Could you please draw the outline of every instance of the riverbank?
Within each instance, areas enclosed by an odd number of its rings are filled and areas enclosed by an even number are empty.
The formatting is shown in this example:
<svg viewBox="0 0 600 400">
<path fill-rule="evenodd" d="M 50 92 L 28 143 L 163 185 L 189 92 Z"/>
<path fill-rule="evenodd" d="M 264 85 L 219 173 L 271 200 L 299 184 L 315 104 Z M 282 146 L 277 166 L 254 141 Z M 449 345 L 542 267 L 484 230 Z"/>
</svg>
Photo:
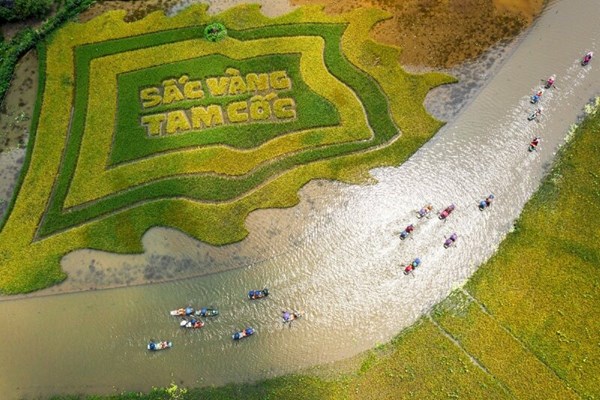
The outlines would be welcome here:
<svg viewBox="0 0 600 400">
<path fill-rule="evenodd" d="M 340 374 L 334 365 L 311 370 L 310 374 L 286 376 L 252 384 L 239 384 L 216 388 L 179 389 L 174 386 L 169 389 L 156 389 L 150 394 L 133 393 L 103 397 L 59 396 L 53 400 L 98 399 L 146 399 L 167 398 L 190 399 L 272 398 L 285 399 L 311 399 L 452 398 L 528 399 L 547 398 L 596 398 L 600 393 L 600 354 L 596 334 L 600 317 L 600 269 L 600 251 L 597 246 L 600 232 L 593 218 L 582 219 L 577 211 L 583 204 L 588 215 L 600 213 L 600 161 L 596 155 L 600 146 L 595 138 L 600 132 L 600 114 L 597 100 L 595 114 L 588 117 L 572 135 L 569 143 L 563 147 L 552 169 L 537 192 L 526 205 L 514 229 L 502 243 L 496 255 L 481 267 L 463 288 L 456 291 L 415 324 L 401 333 L 389 343 L 367 352 L 354 360 L 357 366 Z"/>
</svg>

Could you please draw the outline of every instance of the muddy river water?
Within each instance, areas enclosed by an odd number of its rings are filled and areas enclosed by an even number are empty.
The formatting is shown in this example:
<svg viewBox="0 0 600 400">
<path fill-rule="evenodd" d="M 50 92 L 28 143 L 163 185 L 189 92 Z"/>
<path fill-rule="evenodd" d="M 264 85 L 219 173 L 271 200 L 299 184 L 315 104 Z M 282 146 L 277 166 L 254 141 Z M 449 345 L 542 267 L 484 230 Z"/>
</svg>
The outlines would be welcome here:
<svg viewBox="0 0 600 400">
<path fill-rule="evenodd" d="M 301 204 L 291 209 L 254 212 L 246 223 L 251 235 L 241 243 L 217 248 L 200 244 L 175 231 L 155 227 L 143 239 L 149 254 L 124 256 L 76 252 L 66 257 L 63 264 L 80 286 L 93 281 L 87 274 L 118 284 L 137 283 L 140 267 L 146 281 L 184 274 L 203 276 L 158 284 L 56 295 L 59 287 L 46 296 L 0 301 L 0 392 L 9 399 L 63 393 L 109 393 L 125 390 L 145 390 L 172 382 L 185 385 L 212 385 L 271 377 L 312 365 L 346 358 L 390 339 L 467 279 L 493 253 L 536 188 L 585 104 L 600 93 L 600 59 L 583 68 L 578 62 L 587 49 L 600 53 L 600 9 L 596 0 L 561 0 L 551 2 L 532 28 L 521 37 L 517 47 L 462 112 L 402 166 L 371 171 L 379 182 L 365 187 L 320 181 L 312 182 L 300 192 Z M 167 311 L 187 304 L 218 307 L 222 314 L 195 332 L 181 330 Z M 557 74 L 557 87 L 543 94 L 544 113 L 539 122 L 526 121 L 533 107 L 528 97 L 550 74 Z M 430 201 L 438 210 L 454 202 L 456 210 L 445 223 L 436 218 L 417 220 L 414 211 Z M 155 354 L 144 349 L 149 339 L 172 339 L 175 348 Z M 290 327 L 282 325 L 280 314 L 283 309 L 302 310 L 304 317 Z M 232 342 L 231 332 L 252 325 L 259 333 L 243 342 Z M 250 303 L 245 297 L 248 289 L 270 287 L 271 297 Z M 424 262 L 412 276 L 402 275 L 401 267 L 417 256 Z M 497 197 L 491 209 L 479 212 L 477 202 L 491 192 Z M 417 226 L 409 240 L 400 241 L 397 234 L 410 222 Z M 443 249 L 444 237 L 456 231 L 459 237 L 456 247 Z M 526 147 L 534 135 L 543 137 L 538 151 L 529 154 Z M 118 263 L 125 268 L 115 274 Z"/>
</svg>

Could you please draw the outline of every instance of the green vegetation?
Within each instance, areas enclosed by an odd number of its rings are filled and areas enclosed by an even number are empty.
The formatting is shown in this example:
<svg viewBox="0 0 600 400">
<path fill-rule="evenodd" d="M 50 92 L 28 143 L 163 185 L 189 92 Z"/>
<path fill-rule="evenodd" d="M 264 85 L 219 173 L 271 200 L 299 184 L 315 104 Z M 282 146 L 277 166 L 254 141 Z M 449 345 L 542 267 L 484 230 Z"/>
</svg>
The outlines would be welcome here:
<svg viewBox="0 0 600 400">
<path fill-rule="evenodd" d="M 204 35 L 206 39 L 210 41 L 215 42 L 222 39 L 226 37 L 227 33 L 226 27 L 222 23 L 215 22 L 206 26 L 204 30 Z"/>
<path fill-rule="evenodd" d="M 44 17 L 49 13 L 53 6 L 53 5 L 59 1 L 53 0 L 14 0 L 13 4 L 9 7 L 6 5 L 0 7 L 0 22 L 5 21 L 19 21 L 31 18 L 35 18 L 39 19 Z"/>
<path fill-rule="evenodd" d="M 54 400 L 79 399 L 229 399 L 234 398 L 257 399 L 447 399 L 461 398 L 486 399 L 596 399 L 600 398 L 600 347 L 598 341 L 600 314 L 600 249 L 597 245 L 600 231 L 594 218 L 582 218 L 582 209 L 588 215 L 600 214 L 600 159 L 596 156 L 600 150 L 597 137 L 600 132 L 600 111 L 596 111 L 576 131 L 571 142 L 564 147 L 553 170 L 527 205 L 513 232 L 509 234 L 494 257 L 479 269 L 463 290 L 459 290 L 435 307 L 431 313 L 400 334 L 391 342 L 361 356 L 361 365 L 352 373 L 330 373 L 330 379 L 309 375 L 292 375 L 252 384 L 231 385 L 220 388 L 197 388 L 175 393 L 174 389 L 156 389 L 149 394 L 133 393 L 103 397 L 58 397 Z"/>
<path fill-rule="evenodd" d="M 63 4 L 53 16 L 49 18 L 36 29 L 29 27 L 21 30 L 8 42 L 0 41 L 0 102 L 2 102 L 10 84 L 15 67 L 19 59 L 30 50 L 34 48 L 39 41 L 45 38 L 67 21 L 76 16 L 90 6 L 95 0 L 65 0 Z M 0 23 L 3 19 L 8 21 L 24 19 L 34 15 L 39 18 L 43 15 L 37 15 L 44 9 L 44 5 L 51 0 L 17 0 L 13 9 L 8 9 L 0 6 Z"/>
<path fill-rule="evenodd" d="M 258 147 L 269 140 L 286 133 L 312 128 L 339 125 L 340 119 L 337 110 L 329 101 L 320 97 L 303 82 L 300 72 L 300 54 L 279 54 L 240 60 L 236 60 L 220 55 L 213 55 L 131 72 L 119 75 L 118 90 L 117 124 L 110 159 L 112 165 L 164 151 L 195 146 L 204 146 L 212 144 L 223 144 L 237 148 L 245 148 Z M 144 127 L 139 122 L 140 115 L 190 107 L 196 105 L 218 104 L 225 106 L 231 97 L 211 98 L 207 96 L 198 100 L 191 100 L 157 106 L 148 111 L 143 109 L 139 100 L 140 88 L 159 84 L 165 76 L 178 76 L 189 74 L 189 79 L 201 79 L 200 72 L 205 76 L 220 76 L 230 65 L 235 65 L 241 74 L 286 70 L 293 83 L 293 88 L 280 95 L 296 99 L 297 108 L 302 110 L 295 119 L 274 123 L 267 121 L 260 123 L 225 125 L 206 130 L 197 135 L 191 134 L 149 138 Z M 246 100 L 250 98 L 250 93 L 235 98 Z"/>
<path fill-rule="evenodd" d="M 129 253 L 141 251 L 141 236 L 152 226 L 171 226 L 212 244 L 230 243 L 245 238 L 244 218 L 252 211 L 260 208 L 293 206 L 298 201 L 297 192 L 306 183 L 315 178 L 336 179 L 354 183 L 369 181 L 368 169 L 402 162 L 432 136 L 442 124 L 426 113 L 422 103 L 430 88 L 454 80 L 437 72 L 418 76 L 405 73 L 397 64 L 398 50 L 373 43 L 367 36 L 374 24 L 388 16 L 377 10 L 360 10 L 341 16 L 325 15 L 320 8 L 304 8 L 275 20 L 264 17 L 257 6 L 241 6 L 217 17 L 227 26 L 228 36 L 216 44 L 204 39 L 202 32 L 214 19 L 206 14 L 206 6 L 192 7 L 170 19 L 157 12 L 140 21 L 125 24 L 122 12 L 110 12 L 85 24 L 70 24 L 52 36 L 43 52 L 47 59 L 40 61 L 46 76 L 42 100 L 38 105 L 35 138 L 29 150 L 28 169 L 0 234 L 0 248 L 4 261 L 0 269 L 0 292 L 9 293 L 32 291 L 65 279 L 57 261 L 68 252 L 82 247 Z M 245 139 L 225 137 L 231 130 L 210 129 L 151 140 L 142 137 L 114 139 L 119 113 L 140 112 L 139 103 L 133 101 L 123 110 L 117 108 L 124 90 L 141 90 L 127 78 L 137 71 L 147 71 L 151 86 L 180 75 L 186 67 L 197 67 L 200 75 L 248 69 L 262 57 L 284 64 L 298 90 L 282 91 L 282 97 L 292 93 L 298 107 L 296 120 L 275 128 L 264 123 L 240 125 L 235 134 L 250 133 Z M 200 59 L 222 60 L 215 67 L 229 67 L 226 71 L 212 71 Z"/>
<path fill-rule="evenodd" d="M 600 398 L 600 347 L 598 341 L 600 314 L 600 229 L 594 217 L 600 212 L 600 161 L 597 156 L 600 149 L 597 137 L 600 132 L 600 111 L 584 122 L 551 174 L 525 209 L 512 234 L 503 243 L 497 255 L 478 272 L 467 286 L 467 290 L 482 303 L 499 324 L 505 327 L 530 351 L 583 398 Z"/>
</svg>

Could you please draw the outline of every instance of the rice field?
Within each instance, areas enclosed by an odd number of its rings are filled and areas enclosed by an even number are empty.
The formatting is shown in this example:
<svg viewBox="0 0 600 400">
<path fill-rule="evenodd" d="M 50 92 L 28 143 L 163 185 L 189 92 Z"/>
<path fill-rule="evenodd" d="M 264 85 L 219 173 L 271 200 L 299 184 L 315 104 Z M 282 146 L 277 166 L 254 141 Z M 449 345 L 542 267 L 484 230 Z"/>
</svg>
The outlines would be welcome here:
<svg viewBox="0 0 600 400">
<path fill-rule="evenodd" d="M 207 243 L 218 245 L 241 241 L 248 233 L 244 225 L 247 215 L 256 209 L 290 207 L 298 203 L 298 192 L 305 183 L 318 178 L 357 183 L 370 181 L 369 168 L 400 164 L 432 136 L 443 124 L 427 113 L 422 103 L 429 89 L 455 80 L 438 72 L 411 76 L 396 62 L 400 49 L 377 44 L 368 38 L 372 27 L 389 15 L 376 9 L 363 9 L 338 16 L 327 15 L 318 7 L 305 7 L 273 20 L 262 15 L 258 5 L 240 6 L 216 16 L 208 16 L 206 6 L 196 5 L 171 18 L 158 11 L 136 22 L 124 22 L 125 11 L 111 11 L 82 24 L 69 23 L 40 45 L 40 86 L 23 175 L 0 231 L 0 252 L 4 257 L 0 272 L 0 294 L 28 293 L 57 283 L 67 278 L 58 265 L 61 257 L 73 250 L 87 248 L 129 254 L 142 251 L 141 238 L 151 226 L 171 226 Z M 227 27 L 227 36 L 217 44 L 202 37 L 206 26 L 217 21 Z"/>
</svg>

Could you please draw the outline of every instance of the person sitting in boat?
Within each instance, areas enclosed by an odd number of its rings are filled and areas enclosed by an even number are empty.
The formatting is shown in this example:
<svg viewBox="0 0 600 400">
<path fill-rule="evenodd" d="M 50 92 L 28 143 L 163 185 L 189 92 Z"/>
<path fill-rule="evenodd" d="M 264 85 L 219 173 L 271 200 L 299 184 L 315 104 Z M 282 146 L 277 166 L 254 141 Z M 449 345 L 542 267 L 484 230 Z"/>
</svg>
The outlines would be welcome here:
<svg viewBox="0 0 600 400">
<path fill-rule="evenodd" d="M 264 290 L 250 290 L 248 293 L 248 297 L 253 300 L 255 299 L 259 299 L 268 296 L 269 293 L 267 288 L 262 289 Z"/>
<path fill-rule="evenodd" d="M 185 315 L 188 316 L 194 313 L 194 309 L 193 308 L 188 306 L 188 307 L 185 308 Z"/>
<path fill-rule="evenodd" d="M 185 316 L 186 314 L 186 312 L 184 308 L 181 308 L 177 310 L 177 315 L 181 316 Z"/>
<path fill-rule="evenodd" d="M 203 327 L 204 323 L 202 321 L 198 320 L 197 320 L 193 318 L 190 322 L 191 322 L 192 329 L 193 328 L 199 328 Z"/>
<path fill-rule="evenodd" d="M 299 318 L 299 314 L 296 312 L 282 311 L 282 318 L 284 322 L 284 323 L 293 321 Z"/>
<path fill-rule="evenodd" d="M 428 214 L 428 213 L 432 211 L 433 208 L 432 205 L 428 204 L 420 210 L 418 212 L 419 217 L 423 217 Z"/>
<path fill-rule="evenodd" d="M 531 98 L 531 103 L 537 103 L 541 98 L 543 94 L 543 92 L 544 91 L 540 90 L 534 94 Z"/>
</svg>

